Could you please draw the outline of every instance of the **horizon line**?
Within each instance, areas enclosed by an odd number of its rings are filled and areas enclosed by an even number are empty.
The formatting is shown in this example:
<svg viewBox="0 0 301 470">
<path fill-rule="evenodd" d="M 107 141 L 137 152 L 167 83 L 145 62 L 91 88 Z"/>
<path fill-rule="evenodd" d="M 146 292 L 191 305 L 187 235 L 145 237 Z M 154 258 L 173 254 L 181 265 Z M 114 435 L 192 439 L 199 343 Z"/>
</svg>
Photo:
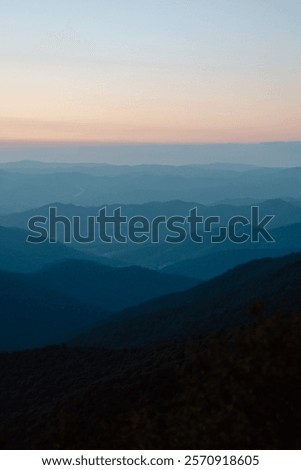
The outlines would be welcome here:
<svg viewBox="0 0 301 470">
<path fill-rule="evenodd" d="M 135 162 L 131 163 L 127 162 L 121 163 L 102 161 L 83 161 L 53 160 L 44 160 L 25 158 L 24 159 L 9 161 L 0 161 L 0 166 L 22 164 L 30 164 L 53 165 L 76 165 L 83 166 L 81 165 L 92 166 L 113 166 L 117 167 L 124 166 L 130 167 L 145 166 L 179 167 L 215 166 L 219 165 L 226 166 L 234 166 L 259 168 L 260 169 L 265 168 L 270 169 L 301 168 L 301 163 L 298 165 L 276 165 L 270 166 L 247 162 L 244 163 L 227 161 L 216 160 L 209 162 L 174 163 L 143 162 L 141 163 Z"/>
<path fill-rule="evenodd" d="M 178 146 L 188 146 L 231 145 L 251 145 L 276 144 L 286 144 L 301 143 L 301 137 L 300 140 L 277 140 L 255 141 L 232 141 L 210 142 L 185 142 L 165 141 L 167 142 L 151 141 L 144 142 L 136 141 L 116 141 L 112 142 L 100 141 L 53 141 L 43 140 L 39 141 L 35 140 L 32 141 L 28 140 L 0 140 L 0 147 L 17 147 L 21 146 L 28 147 L 51 146 L 55 147 L 58 146 L 74 147 L 78 146 L 83 147 L 106 146 L 152 146 L 169 146 L 173 145 Z"/>
</svg>

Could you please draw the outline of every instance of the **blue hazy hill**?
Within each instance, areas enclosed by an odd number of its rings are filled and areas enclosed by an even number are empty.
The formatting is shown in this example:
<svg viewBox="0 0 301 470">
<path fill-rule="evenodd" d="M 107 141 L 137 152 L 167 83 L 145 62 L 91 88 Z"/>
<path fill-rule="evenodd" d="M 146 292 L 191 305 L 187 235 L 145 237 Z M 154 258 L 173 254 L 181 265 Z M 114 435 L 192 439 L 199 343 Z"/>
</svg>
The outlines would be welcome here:
<svg viewBox="0 0 301 470">
<path fill-rule="evenodd" d="M 300 180 L 301 168 L 258 168 L 248 167 L 243 171 L 231 166 L 193 166 L 177 168 L 170 166 L 164 166 L 160 168 L 150 165 L 139 167 L 139 171 L 133 167 L 122 173 L 120 168 L 108 174 L 106 167 L 101 166 L 88 173 L 79 166 L 75 168 L 71 165 L 69 171 L 61 170 L 59 164 L 55 171 L 48 172 L 43 171 L 37 172 L 35 167 L 30 173 L 28 166 L 26 172 L 16 165 L 15 171 L 1 166 L 0 171 L 0 214 L 6 214 L 17 211 L 22 211 L 51 203 L 55 200 L 67 204 L 74 204 L 88 206 L 97 206 L 105 204 L 139 204 L 152 201 L 165 201 L 177 199 L 205 204 L 209 204 L 228 199 L 237 199 L 254 198 L 258 200 L 278 198 L 301 198 Z"/>
</svg>

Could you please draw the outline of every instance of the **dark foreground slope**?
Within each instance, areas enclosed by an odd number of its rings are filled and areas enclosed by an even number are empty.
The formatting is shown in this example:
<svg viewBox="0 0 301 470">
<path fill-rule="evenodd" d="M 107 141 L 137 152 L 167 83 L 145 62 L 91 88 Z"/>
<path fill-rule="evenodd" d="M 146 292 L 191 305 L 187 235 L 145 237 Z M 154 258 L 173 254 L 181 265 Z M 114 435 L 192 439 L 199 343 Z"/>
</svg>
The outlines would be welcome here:
<svg viewBox="0 0 301 470">
<path fill-rule="evenodd" d="M 257 321 L 244 328 L 235 331 L 231 338 L 221 335 L 205 343 L 196 338 L 181 342 L 167 343 L 158 348 L 127 351 L 112 351 L 99 349 L 75 349 L 59 347 L 0 355 L 0 447 L 6 449 L 192 449 L 200 448 L 215 449 L 299 449 L 301 444 L 301 379 L 300 375 L 301 359 L 300 339 L 301 335 L 301 314 L 263 317 L 260 307 L 257 311 Z"/>
<path fill-rule="evenodd" d="M 271 258 L 253 261 L 238 267 L 214 279 L 199 285 L 183 293 L 179 293 L 159 298 L 126 310 L 112 317 L 108 317 L 97 327 L 76 339 L 73 343 L 77 345 L 121 348 L 140 347 L 172 339 L 201 334 L 206 335 L 211 332 L 215 332 L 221 329 L 241 325 L 248 321 L 250 306 L 254 303 L 262 303 L 266 309 L 267 313 L 275 309 L 294 310 L 301 307 L 301 253 L 273 259 Z"/>
<path fill-rule="evenodd" d="M 151 334 L 157 333 L 158 344 L 126 349 L 85 348 L 62 346 L 18 352 L 0 354 L 0 447 L 6 449 L 167 449 L 193 449 L 197 448 L 218 449 L 299 449 L 301 444 L 301 380 L 300 373 L 301 363 L 300 255 L 254 262 L 234 270 L 203 286 L 147 304 L 149 318 L 153 316 L 155 324 L 147 323 Z M 205 336 L 199 320 L 205 310 L 209 321 L 218 320 L 219 333 Z M 137 332 L 131 322 L 134 332 L 118 330 L 119 338 L 137 339 Z M 143 340 L 148 343 L 141 316 L 140 328 Z M 169 336 L 175 327 L 182 328 L 181 334 Z M 159 302 L 161 306 L 160 313 L 151 310 Z M 158 325 L 158 314 L 165 322 Z M 162 335 L 163 326 L 167 329 L 167 336 Z M 185 323 L 192 329 L 183 330 Z M 214 315 L 210 317 L 210 304 Z"/>
</svg>

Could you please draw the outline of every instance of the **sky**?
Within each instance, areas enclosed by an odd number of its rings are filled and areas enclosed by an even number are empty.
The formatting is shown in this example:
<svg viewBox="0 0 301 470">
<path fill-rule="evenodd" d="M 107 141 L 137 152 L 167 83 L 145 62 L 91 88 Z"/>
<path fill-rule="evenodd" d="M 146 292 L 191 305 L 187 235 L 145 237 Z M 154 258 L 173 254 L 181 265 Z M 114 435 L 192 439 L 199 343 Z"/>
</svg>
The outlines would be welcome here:
<svg viewBox="0 0 301 470">
<path fill-rule="evenodd" d="M 0 0 L 0 142 L 15 144 L 24 142 L 88 144 L 105 143 L 207 143 L 285 141 L 301 141 L 301 0 L 55 0 L 42 2 L 38 0 Z"/>
</svg>

